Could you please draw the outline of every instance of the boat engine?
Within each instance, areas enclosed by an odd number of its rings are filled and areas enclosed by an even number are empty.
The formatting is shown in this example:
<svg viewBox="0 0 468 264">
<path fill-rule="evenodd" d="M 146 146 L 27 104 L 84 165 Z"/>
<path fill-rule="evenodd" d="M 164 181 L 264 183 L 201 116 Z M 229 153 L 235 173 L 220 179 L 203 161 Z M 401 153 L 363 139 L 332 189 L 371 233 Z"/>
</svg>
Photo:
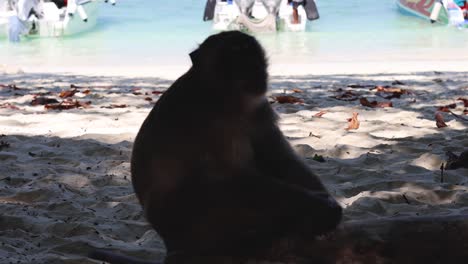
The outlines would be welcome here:
<svg viewBox="0 0 468 264">
<path fill-rule="evenodd" d="M 207 0 L 203 17 L 203 21 L 213 20 L 213 28 L 216 30 L 245 30 L 253 32 L 272 32 L 280 30 L 295 31 L 305 31 L 307 20 L 314 20 L 319 18 L 314 0 L 303 1 L 305 3 L 297 8 L 300 19 L 299 23 L 292 23 L 293 6 L 289 5 L 287 0 Z"/>
<path fill-rule="evenodd" d="M 235 2 L 239 8 L 241 13 L 247 16 L 249 16 L 252 12 L 253 7 L 255 3 L 255 0 L 235 0 Z"/>
<path fill-rule="evenodd" d="M 274 15 L 278 14 L 281 2 L 283 1 L 281 0 L 262 0 L 262 3 L 269 14 L 274 14 Z"/>
</svg>

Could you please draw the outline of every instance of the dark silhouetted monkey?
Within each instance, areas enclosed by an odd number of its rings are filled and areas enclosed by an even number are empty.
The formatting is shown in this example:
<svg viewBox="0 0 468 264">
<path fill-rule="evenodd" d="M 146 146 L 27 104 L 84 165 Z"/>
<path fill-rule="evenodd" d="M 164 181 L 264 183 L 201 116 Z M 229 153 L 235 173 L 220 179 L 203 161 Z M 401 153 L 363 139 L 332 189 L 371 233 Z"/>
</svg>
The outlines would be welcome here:
<svg viewBox="0 0 468 264">
<path fill-rule="evenodd" d="M 191 55 L 193 66 L 162 95 L 144 122 L 135 140 L 131 165 L 132 181 L 136 194 L 144 209 L 147 219 L 164 240 L 169 255 L 175 254 L 200 255 L 247 255 L 270 246 L 271 241 L 291 234 L 310 238 L 333 230 L 341 221 L 342 209 L 328 192 L 319 179 L 293 150 L 276 124 L 277 118 L 265 95 L 267 88 L 267 64 L 262 47 L 252 36 L 236 31 L 229 31 L 210 36 Z"/>
</svg>

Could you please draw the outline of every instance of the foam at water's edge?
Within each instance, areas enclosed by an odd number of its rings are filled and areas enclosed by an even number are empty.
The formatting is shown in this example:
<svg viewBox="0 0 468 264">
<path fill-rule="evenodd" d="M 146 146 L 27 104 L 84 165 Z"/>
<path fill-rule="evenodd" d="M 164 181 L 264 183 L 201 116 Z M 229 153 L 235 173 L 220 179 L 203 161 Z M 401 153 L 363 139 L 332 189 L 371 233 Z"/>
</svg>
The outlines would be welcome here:
<svg viewBox="0 0 468 264">
<path fill-rule="evenodd" d="M 461 72 L 468 71 L 468 64 L 463 61 L 397 61 L 389 62 L 383 61 L 343 62 L 330 62 L 304 63 L 271 63 L 269 70 L 271 76 L 290 76 L 313 75 L 352 74 L 400 73 L 425 72 L 433 71 L 454 72 Z M 162 66 L 164 65 L 126 66 L 119 66 L 113 67 L 109 66 L 85 67 L 81 66 L 53 67 L 42 67 L 28 66 L 24 67 L 6 66 L 0 67 L 0 73 L 14 74 L 17 73 L 50 73 L 80 75 L 97 76 L 115 76 L 138 77 L 157 77 L 169 79 L 173 79 L 177 78 L 187 71 L 190 66 L 188 63 L 182 63 L 178 65 Z"/>
<path fill-rule="evenodd" d="M 271 74 L 276 75 L 318 74 L 409 71 L 432 70 L 449 70 L 462 71 L 467 69 L 459 61 L 468 61 L 468 54 L 464 51 L 468 44 L 468 32 L 451 27 L 433 25 L 421 19 L 401 15 L 396 8 L 394 0 L 382 0 L 377 3 L 371 0 L 350 0 L 346 1 L 331 0 L 317 2 L 321 18 L 307 24 L 307 32 L 282 32 L 271 34 L 257 34 L 256 36 L 264 47 L 271 62 Z M 201 21 L 205 1 L 180 0 L 162 5 L 157 1 L 131 0 L 120 0 L 115 8 L 103 4 L 97 26 L 88 32 L 64 38 L 25 38 L 20 44 L 11 44 L 4 40 L 0 40 L 0 64 L 7 64 L 11 67 L 24 69 L 28 72 L 76 72 L 89 74 L 178 77 L 190 66 L 188 55 L 201 41 L 214 32 L 211 23 Z"/>
</svg>

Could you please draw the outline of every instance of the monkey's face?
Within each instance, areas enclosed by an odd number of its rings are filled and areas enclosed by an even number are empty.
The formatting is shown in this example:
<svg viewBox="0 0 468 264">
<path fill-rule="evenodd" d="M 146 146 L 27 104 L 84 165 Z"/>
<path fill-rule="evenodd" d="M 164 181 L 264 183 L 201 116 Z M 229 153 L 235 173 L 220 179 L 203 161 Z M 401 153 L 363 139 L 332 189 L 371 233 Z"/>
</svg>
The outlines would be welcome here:
<svg viewBox="0 0 468 264">
<path fill-rule="evenodd" d="M 264 95 L 267 88 L 267 64 L 263 48 L 259 44 L 256 39 L 246 34 L 236 31 L 229 31 L 213 35 L 206 39 L 191 55 L 193 66 L 201 82 L 207 84 L 205 88 L 210 92 L 222 97 L 227 96 L 231 97 L 256 96 Z"/>
</svg>

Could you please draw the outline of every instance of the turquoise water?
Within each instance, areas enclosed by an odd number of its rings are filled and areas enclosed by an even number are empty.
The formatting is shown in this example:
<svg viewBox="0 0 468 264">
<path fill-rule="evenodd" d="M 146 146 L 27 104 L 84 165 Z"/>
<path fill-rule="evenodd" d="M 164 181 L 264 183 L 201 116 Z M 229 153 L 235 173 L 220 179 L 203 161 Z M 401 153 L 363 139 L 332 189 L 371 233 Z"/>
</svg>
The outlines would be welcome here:
<svg viewBox="0 0 468 264">
<path fill-rule="evenodd" d="M 177 65 L 188 61 L 187 54 L 209 35 L 213 33 L 210 22 L 203 22 L 202 17 L 205 0 L 179 0 L 175 1 L 151 0 L 118 0 L 116 7 L 102 3 L 97 25 L 91 31 L 71 37 L 59 38 L 26 39 L 18 44 L 8 43 L 5 38 L 0 39 L 0 64 L 45 67 L 91 66 L 96 67 L 126 67 L 152 65 Z M 399 13 L 394 0 L 319 0 L 317 3 L 321 18 L 308 24 L 307 31 L 298 33 L 284 32 L 260 35 L 258 37 L 273 60 L 284 62 L 355 61 L 375 61 L 383 58 L 395 60 L 414 59 L 423 59 L 435 54 L 443 59 L 468 58 L 468 32 L 451 27 L 430 24 L 426 21 Z"/>
</svg>

